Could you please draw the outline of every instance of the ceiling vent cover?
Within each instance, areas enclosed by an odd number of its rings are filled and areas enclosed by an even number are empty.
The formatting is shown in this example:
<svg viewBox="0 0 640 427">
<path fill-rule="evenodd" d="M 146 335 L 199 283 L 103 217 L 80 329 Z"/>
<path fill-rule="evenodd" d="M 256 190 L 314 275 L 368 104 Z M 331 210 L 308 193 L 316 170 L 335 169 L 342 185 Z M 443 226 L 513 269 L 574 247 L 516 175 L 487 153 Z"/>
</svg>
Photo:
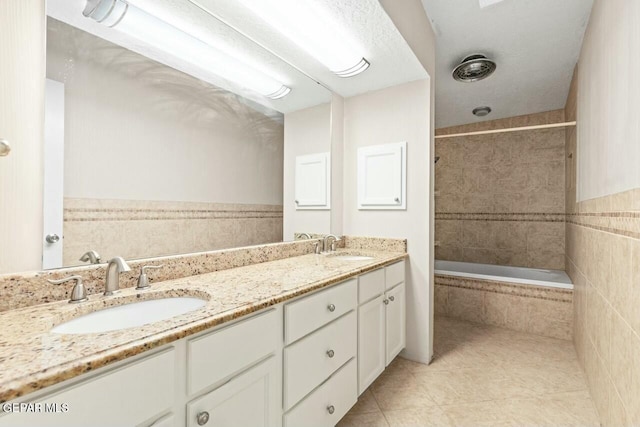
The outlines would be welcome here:
<svg viewBox="0 0 640 427">
<path fill-rule="evenodd" d="M 492 74 L 496 69 L 497 66 L 495 62 L 489 59 L 485 55 L 479 54 L 474 54 L 465 57 L 459 65 L 455 67 L 452 73 L 454 79 L 461 82 L 475 82 L 486 78 Z"/>
</svg>

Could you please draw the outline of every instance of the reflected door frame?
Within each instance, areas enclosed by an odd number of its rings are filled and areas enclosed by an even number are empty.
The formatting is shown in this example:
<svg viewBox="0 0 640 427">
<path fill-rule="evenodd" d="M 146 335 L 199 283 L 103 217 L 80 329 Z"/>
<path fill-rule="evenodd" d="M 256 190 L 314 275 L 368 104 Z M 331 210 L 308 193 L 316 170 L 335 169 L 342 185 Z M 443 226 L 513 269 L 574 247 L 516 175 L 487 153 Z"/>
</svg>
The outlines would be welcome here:
<svg viewBox="0 0 640 427">
<path fill-rule="evenodd" d="M 63 214 L 64 192 L 64 84 L 50 79 L 46 79 L 45 100 L 44 171 L 43 214 L 43 231 L 42 242 L 43 246 L 42 269 L 59 268 L 63 266 Z"/>
</svg>

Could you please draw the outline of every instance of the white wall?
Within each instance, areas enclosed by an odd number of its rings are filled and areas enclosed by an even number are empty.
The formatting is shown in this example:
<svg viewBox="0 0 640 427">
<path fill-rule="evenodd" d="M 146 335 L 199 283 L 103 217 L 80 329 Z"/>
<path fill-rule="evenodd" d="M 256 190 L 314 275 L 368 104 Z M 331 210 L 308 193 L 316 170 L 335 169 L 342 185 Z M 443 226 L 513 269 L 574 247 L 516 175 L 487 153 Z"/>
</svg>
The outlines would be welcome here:
<svg viewBox="0 0 640 427">
<path fill-rule="evenodd" d="M 65 83 L 65 197 L 83 198 L 201 202 L 281 205 L 282 198 L 283 125 L 250 108 L 231 95 L 201 81 L 86 33 L 69 37 L 69 31 L 78 31 L 56 21 L 50 21 L 47 64 L 47 77 Z"/>
<path fill-rule="evenodd" d="M 1 0 L 0 6 L 0 137 L 10 141 L 12 150 L 7 157 L 0 157 L 0 274 L 41 268 L 42 256 L 43 150 L 45 66 L 45 4 L 43 0 Z"/>
<path fill-rule="evenodd" d="M 428 211 L 428 237 L 427 258 L 429 263 L 428 270 L 428 325 L 429 355 L 433 354 L 433 337 L 434 299 L 434 280 L 433 276 L 434 266 L 435 206 L 434 193 L 435 171 L 434 165 L 435 149 L 435 98 L 436 36 L 428 16 L 420 0 L 381 0 L 381 4 L 396 26 L 430 77 L 430 144 L 428 164 L 424 166 L 430 169 L 428 191 L 429 206 Z M 407 331 L 409 339 L 421 339 L 423 332 L 423 324 L 409 323 Z M 425 307 L 414 304 L 407 307 L 410 318 L 422 318 L 420 313 L 413 313 L 412 310 L 425 310 Z M 413 351 L 409 349 L 407 355 L 415 358 Z"/>
<path fill-rule="evenodd" d="M 331 104 L 331 119 L 330 121 L 331 133 L 331 212 L 330 229 L 331 233 L 338 236 L 343 235 L 344 207 L 344 184 L 344 98 L 336 94 L 333 94 Z"/>
<path fill-rule="evenodd" d="M 425 363 L 429 362 L 432 354 L 430 329 L 431 325 L 432 285 L 432 261 L 430 223 L 431 154 L 430 89 L 430 79 L 425 79 L 345 99 L 344 112 L 345 121 L 344 130 L 344 231 L 345 235 L 408 238 L 409 266 L 407 273 L 407 346 L 404 354 L 408 358 Z M 357 206 L 357 147 L 397 142 L 407 141 L 407 211 L 358 211 Z"/>
<path fill-rule="evenodd" d="M 595 2 L 587 32 L 586 32 L 578 66 L 577 132 L 578 136 L 577 159 L 577 197 L 579 201 L 605 196 L 640 187 L 640 121 L 638 117 L 637 101 L 640 97 L 640 80 L 637 76 L 637 71 L 640 67 L 640 25 L 640 0 L 600 0 Z"/>
<path fill-rule="evenodd" d="M 303 232 L 325 234 L 330 232 L 331 222 L 331 210 L 295 210 L 295 160 L 297 156 L 331 151 L 331 104 L 328 103 L 290 113 L 285 114 L 284 139 L 284 183 L 283 206 L 284 225 L 283 230 L 283 240 L 293 240 L 295 232 Z"/>
</svg>

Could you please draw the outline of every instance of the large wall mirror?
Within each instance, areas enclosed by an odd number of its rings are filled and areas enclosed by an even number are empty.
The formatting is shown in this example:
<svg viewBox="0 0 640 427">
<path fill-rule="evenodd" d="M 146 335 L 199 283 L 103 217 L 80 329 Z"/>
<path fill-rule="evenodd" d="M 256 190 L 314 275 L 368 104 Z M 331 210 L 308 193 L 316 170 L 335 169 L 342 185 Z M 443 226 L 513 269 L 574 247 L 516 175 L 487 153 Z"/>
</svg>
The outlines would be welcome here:
<svg viewBox="0 0 640 427">
<path fill-rule="evenodd" d="M 283 226 L 283 201 L 293 179 L 284 166 L 300 155 L 330 152 L 331 92 L 217 18 L 214 10 L 205 9 L 188 0 L 131 0 L 127 1 L 48 0 L 47 13 L 47 72 L 45 116 L 45 177 L 43 269 L 103 262 L 116 255 L 131 259 L 206 251 L 293 239 L 295 231 L 328 232 L 329 205 L 304 218 L 321 218 L 310 222 Z"/>
</svg>

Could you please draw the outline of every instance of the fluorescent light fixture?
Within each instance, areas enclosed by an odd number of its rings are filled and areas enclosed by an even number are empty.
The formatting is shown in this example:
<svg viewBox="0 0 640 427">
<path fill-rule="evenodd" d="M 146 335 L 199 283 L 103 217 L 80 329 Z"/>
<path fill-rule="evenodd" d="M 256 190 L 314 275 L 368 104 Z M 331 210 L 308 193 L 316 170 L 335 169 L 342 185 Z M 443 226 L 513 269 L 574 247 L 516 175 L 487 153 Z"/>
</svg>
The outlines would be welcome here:
<svg viewBox="0 0 640 427">
<path fill-rule="evenodd" d="M 368 68 L 370 64 L 363 56 L 362 50 L 358 46 L 347 31 L 336 23 L 329 13 L 313 0 L 238 0 L 269 24 L 303 49 L 340 77 L 349 77 L 357 75 Z"/>
<path fill-rule="evenodd" d="M 502 2 L 504 0 L 479 0 L 480 9 L 481 8 L 483 8 L 491 6 L 498 3 Z"/>
<path fill-rule="evenodd" d="M 275 79 L 236 58 L 218 50 L 198 39 L 180 30 L 123 0 L 88 0 L 83 15 L 100 23 L 118 30 L 200 68 L 211 73 L 272 99 L 278 99 L 287 95 L 291 89 Z"/>
</svg>

